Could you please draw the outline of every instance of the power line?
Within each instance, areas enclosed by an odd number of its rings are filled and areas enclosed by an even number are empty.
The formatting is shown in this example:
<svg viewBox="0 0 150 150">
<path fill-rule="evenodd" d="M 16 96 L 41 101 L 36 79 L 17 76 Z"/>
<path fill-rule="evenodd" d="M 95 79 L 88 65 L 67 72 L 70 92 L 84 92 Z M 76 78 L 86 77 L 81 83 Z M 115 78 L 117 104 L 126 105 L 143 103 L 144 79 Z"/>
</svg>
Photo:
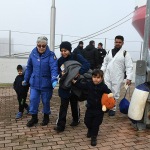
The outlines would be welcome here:
<svg viewBox="0 0 150 150">
<path fill-rule="evenodd" d="M 100 33 L 98 33 L 92 36 L 86 38 L 82 41 L 88 40 L 87 39 L 95 37 L 99 35 L 107 32 L 119 26 L 132 19 L 133 18 L 130 18 L 121 23 L 107 30 Z M 76 44 L 77 42 L 73 43 L 71 44 Z"/>
<path fill-rule="evenodd" d="M 126 18 L 132 14 L 133 12 L 130 13 L 121 19 L 114 23 L 108 26 L 107 27 L 96 32 L 81 38 L 77 39 L 73 41 L 70 42 L 73 44 L 79 43 L 77 42 L 81 40 L 83 41 L 87 40 L 87 37 L 89 39 L 95 37 L 95 36 L 91 36 L 96 34 L 97 37 L 97 34 L 101 32 L 103 33 L 100 34 L 104 33 L 106 32 L 102 32 L 102 31 L 103 31 L 113 26 Z M 54 47 L 56 48 L 54 49 L 56 49 L 60 46 L 58 45 Z M 131 19 L 131 18 L 123 22 L 124 23 Z M 106 30 L 109 31 L 111 30 Z M 119 25 L 121 25 L 120 23 Z M 113 29 L 112 27 L 111 29 Z"/>
<path fill-rule="evenodd" d="M 126 20 L 125 21 L 120 23 L 121 24 L 115 25 L 117 26 L 113 26 L 114 25 L 115 23 L 113 25 L 111 25 L 114 27 L 110 28 L 109 29 L 105 31 L 102 30 L 105 30 L 103 29 L 99 31 L 102 31 L 104 32 L 98 33 L 100 32 L 94 32 L 98 34 L 93 35 L 95 34 L 90 34 L 94 36 L 86 36 L 86 39 L 85 36 L 82 40 L 83 41 L 90 39 L 99 35 L 107 32 L 119 26 L 132 19 L 133 18 L 130 18 Z M 76 40 L 70 42 L 73 44 L 77 44 L 79 42 Z M 59 45 L 58 45 L 54 47 L 56 48 L 55 49 L 59 48 Z M 78 39 L 79 40 L 81 40 L 81 39 L 82 38 Z M 108 28 L 104 28 L 106 29 Z M 125 18 L 125 17 L 124 16 L 124 18 Z M 109 25 L 109 27 L 110 27 L 110 26 Z"/>
<path fill-rule="evenodd" d="M 88 35 L 79 39 L 72 41 L 71 42 L 79 41 L 80 40 L 91 36 L 98 33 L 104 31 L 102 30 L 106 30 L 106 29 L 111 27 L 112 26 L 113 26 L 119 22 L 123 20 L 132 14 L 134 12 L 132 12 L 130 13 L 121 19 L 114 23 L 106 27 L 105 28 L 98 31 L 94 33 Z"/>
</svg>

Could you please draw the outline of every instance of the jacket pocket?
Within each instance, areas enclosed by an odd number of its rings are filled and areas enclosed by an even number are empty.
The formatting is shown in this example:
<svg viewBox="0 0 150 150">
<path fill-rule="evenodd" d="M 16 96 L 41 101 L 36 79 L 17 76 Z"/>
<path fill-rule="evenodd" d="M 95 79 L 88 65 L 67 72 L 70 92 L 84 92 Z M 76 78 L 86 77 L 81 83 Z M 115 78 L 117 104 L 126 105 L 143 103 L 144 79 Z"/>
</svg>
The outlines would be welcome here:
<svg viewBox="0 0 150 150">
<path fill-rule="evenodd" d="M 39 78 L 40 77 L 33 75 L 35 74 L 32 74 L 29 82 L 32 87 L 40 88 L 39 87 L 39 83 L 40 85 Z"/>
<path fill-rule="evenodd" d="M 52 88 L 52 84 L 50 78 L 46 77 L 42 77 L 41 88 Z"/>
</svg>

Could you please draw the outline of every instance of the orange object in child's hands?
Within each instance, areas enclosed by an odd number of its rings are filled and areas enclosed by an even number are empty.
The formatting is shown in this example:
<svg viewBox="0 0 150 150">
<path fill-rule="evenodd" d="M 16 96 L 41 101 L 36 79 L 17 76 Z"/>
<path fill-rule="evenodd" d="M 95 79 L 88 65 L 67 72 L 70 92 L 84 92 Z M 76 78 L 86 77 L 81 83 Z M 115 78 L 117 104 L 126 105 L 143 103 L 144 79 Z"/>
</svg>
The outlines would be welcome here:
<svg viewBox="0 0 150 150">
<path fill-rule="evenodd" d="M 102 96 L 101 102 L 102 106 L 102 110 L 105 111 L 108 109 L 112 109 L 115 105 L 115 99 L 113 98 L 113 94 L 112 93 L 106 94 L 105 92 Z"/>
</svg>

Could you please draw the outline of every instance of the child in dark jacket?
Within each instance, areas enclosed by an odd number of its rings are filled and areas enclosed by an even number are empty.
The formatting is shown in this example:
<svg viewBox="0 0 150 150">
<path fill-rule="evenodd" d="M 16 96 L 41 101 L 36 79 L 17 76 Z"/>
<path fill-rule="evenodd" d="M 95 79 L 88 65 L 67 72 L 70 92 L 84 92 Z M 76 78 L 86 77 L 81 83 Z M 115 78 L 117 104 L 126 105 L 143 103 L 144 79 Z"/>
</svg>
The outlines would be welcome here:
<svg viewBox="0 0 150 150">
<path fill-rule="evenodd" d="M 20 65 L 17 66 L 18 75 L 16 77 L 13 85 L 14 89 L 16 92 L 19 105 L 19 111 L 16 116 L 16 119 L 18 119 L 22 117 L 24 111 L 24 107 L 27 111 L 27 113 L 29 112 L 29 108 L 27 103 L 26 102 L 27 95 L 29 87 L 29 85 L 25 86 L 22 85 L 22 81 L 24 81 L 24 70 L 22 66 Z"/>
<path fill-rule="evenodd" d="M 84 84 L 82 84 L 77 80 L 73 80 L 73 83 L 79 88 L 83 89 L 87 89 L 88 90 L 87 105 L 86 104 L 87 109 L 85 115 L 84 122 L 87 128 L 88 128 L 87 137 L 90 138 L 91 138 L 91 144 L 92 146 L 96 146 L 97 142 L 97 137 L 99 129 L 99 127 L 101 124 L 103 120 L 104 113 L 102 110 L 101 99 L 103 94 L 106 93 L 108 94 L 112 92 L 111 91 L 103 81 L 103 71 L 102 71 L 98 69 L 94 69 L 92 73 L 92 81 L 88 82 Z"/>
</svg>

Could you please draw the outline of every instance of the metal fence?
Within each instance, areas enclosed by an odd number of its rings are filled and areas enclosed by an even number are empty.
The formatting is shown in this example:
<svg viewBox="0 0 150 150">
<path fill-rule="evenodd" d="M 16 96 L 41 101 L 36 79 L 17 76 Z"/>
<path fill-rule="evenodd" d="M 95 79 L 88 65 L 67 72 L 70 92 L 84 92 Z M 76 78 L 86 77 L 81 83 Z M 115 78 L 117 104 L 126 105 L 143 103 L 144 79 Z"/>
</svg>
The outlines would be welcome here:
<svg viewBox="0 0 150 150">
<path fill-rule="evenodd" d="M 50 36 L 49 34 L 37 33 L 33 33 L 16 31 L 4 30 L 0 30 L 0 56 L 2 57 L 6 56 L 21 57 L 28 57 L 28 56 L 31 51 L 36 45 L 36 41 L 37 37 L 43 35 L 48 37 L 48 40 Z M 130 53 L 134 61 L 135 61 L 141 58 L 141 55 L 143 43 L 142 41 L 125 41 L 124 48 L 126 50 Z M 54 50 L 58 58 L 60 55 L 59 46 L 62 41 L 70 41 L 72 44 L 73 42 L 72 47 L 73 49 L 77 46 L 79 41 L 81 37 L 80 36 L 66 35 L 60 34 L 56 34 L 55 37 L 55 50 Z M 84 41 L 84 47 L 88 44 L 90 40 L 94 40 L 97 46 L 99 42 L 103 43 L 105 49 L 108 50 L 112 49 L 114 45 L 114 39 L 111 39 L 107 37 L 105 38 L 94 38 L 90 39 L 90 38 Z"/>
</svg>

